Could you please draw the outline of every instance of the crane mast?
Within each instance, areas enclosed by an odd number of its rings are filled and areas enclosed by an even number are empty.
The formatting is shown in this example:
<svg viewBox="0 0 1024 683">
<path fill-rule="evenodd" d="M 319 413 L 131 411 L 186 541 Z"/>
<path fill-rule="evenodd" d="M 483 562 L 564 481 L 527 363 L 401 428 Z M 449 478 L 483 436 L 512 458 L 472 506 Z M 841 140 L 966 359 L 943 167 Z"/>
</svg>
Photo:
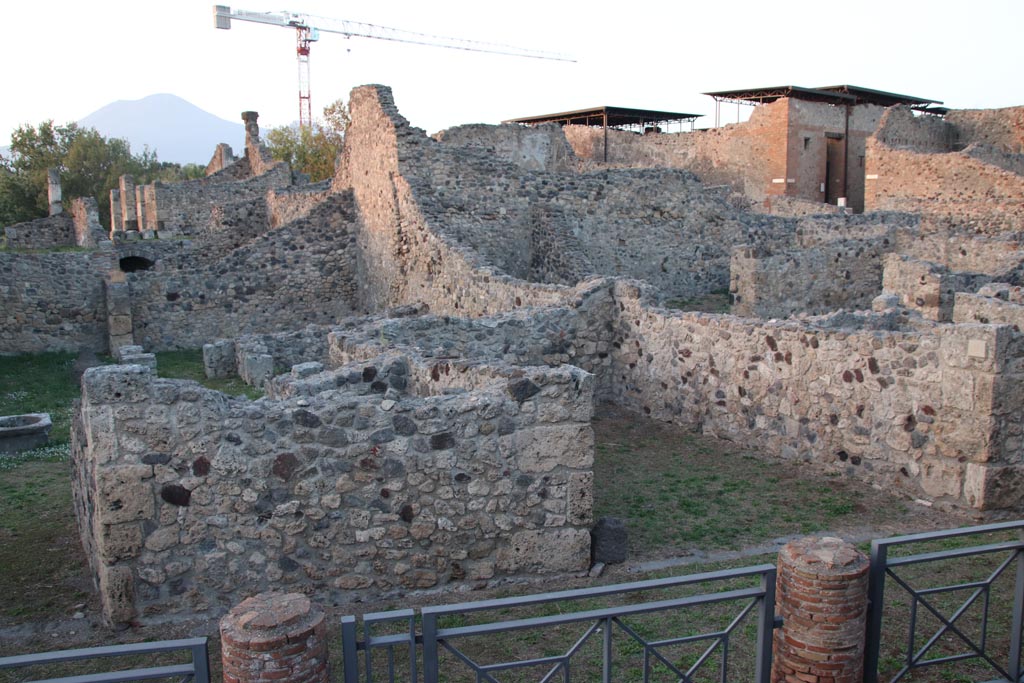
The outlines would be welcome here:
<svg viewBox="0 0 1024 683">
<path fill-rule="evenodd" d="M 233 10 L 228 6 L 214 5 L 215 28 L 230 29 L 232 19 L 237 20 L 291 28 L 296 30 L 296 53 L 298 65 L 299 100 L 299 121 L 301 127 L 312 126 L 312 113 L 310 89 L 310 45 L 319 39 L 319 32 L 339 34 L 348 37 L 358 37 L 459 50 L 535 59 L 574 62 L 572 58 L 559 54 L 526 49 L 508 45 L 421 33 L 371 24 L 288 12 L 258 12 L 246 10 Z"/>
</svg>

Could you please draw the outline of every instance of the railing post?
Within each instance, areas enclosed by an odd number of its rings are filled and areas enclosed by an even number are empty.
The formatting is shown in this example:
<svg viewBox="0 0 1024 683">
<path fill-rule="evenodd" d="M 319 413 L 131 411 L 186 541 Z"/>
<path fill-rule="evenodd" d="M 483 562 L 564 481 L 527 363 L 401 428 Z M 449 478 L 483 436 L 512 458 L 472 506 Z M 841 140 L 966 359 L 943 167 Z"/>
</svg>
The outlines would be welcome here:
<svg viewBox="0 0 1024 683">
<path fill-rule="evenodd" d="M 612 663 L 612 629 L 613 623 L 611 617 L 605 619 L 602 648 L 603 658 L 603 668 L 602 683 L 611 683 Z"/>
<path fill-rule="evenodd" d="M 877 541 L 872 542 L 870 559 L 868 605 L 868 618 L 865 647 L 864 683 L 877 683 L 884 599 L 884 591 L 888 546 Z"/>
<path fill-rule="evenodd" d="M 343 669 L 343 683 L 358 683 L 359 677 L 356 620 L 354 616 L 345 616 L 341 618 L 342 641 Z"/>
<path fill-rule="evenodd" d="M 864 674 L 864 646 L 867 603 L 869 560 L 852 545 L 838 538 L 816 538 L 810 537 L 789 543 L 780 551 L 778 561 L 777 606 L 784 623 L 775 633 L 771 680 L 779 683 L 793 681 L 805 683 L 860 683 Z"/>
<path fill-rule="evenodd" d="M 424 611 L 422 615 L 423 643 L 423 663 L 424 683 L 438 683 L 439 675 L 438 647 L 437 642 L 437 615 Z"/>
<path fill-rule="evenodd" d="M 1018 550 L 1016 554 L 1016 574 L 1010 647 L 1010 658 L 1008 670 L 1011 675 L 1011 681 L 1021 681 L 1021 650 L 1022 628 L 1024 624 L 1024 550 Z"/>
<path fill-rule="evenodd" d="M 756 654 L 757 658 L 755 680 L 759 683 L 769 683 L 772 667 L 773 632 L 774 632 L 777 571 L 773 569 L 761 576 L 761 588 L 764 592 L 759 608 L 758 617 L 758 630 Z"/>
<path fill-rule="evenodd" d="M 210 670 L 208 648 L 208 641 L 204 638 L 201 644 L 198 644 L 191 647 L 191 653 L 194 670 L 194 683 L 210 683 Z"/>
</svg>

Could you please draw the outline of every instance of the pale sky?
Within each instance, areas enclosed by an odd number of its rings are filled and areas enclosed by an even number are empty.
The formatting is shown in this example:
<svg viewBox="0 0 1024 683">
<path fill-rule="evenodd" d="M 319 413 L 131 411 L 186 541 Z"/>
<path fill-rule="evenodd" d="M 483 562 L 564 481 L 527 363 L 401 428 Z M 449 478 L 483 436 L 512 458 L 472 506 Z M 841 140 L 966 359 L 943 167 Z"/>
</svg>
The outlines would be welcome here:
<svg viewBox="0 0 1024 683">
<path fill-rule="evenodd" d="M 495 123 L 508 118 L 607 105 L 702 113 L 698 126 L 714 125 L 714 103 L 703 91 L 787 84 L 807 86 L 850 84 L 941 100 L 952 108 L 985 108 L 1024 105 L 1024 0 L 850 0 L 678 2 L 590 3 L 525 0 L 518 2 L 391 0 L 384 2 L 344 3 L 315 0 L 240 0 L 235 9 L 304 13 L 568 54 L 579 60 L 574 64 L 503 57 L 323 34 L 311 51 L 313 113 L 359 84 L 380 83 L 392 86 L 399 109 L 414 125 L 432 132 L 463 123 Z M 241 110 L 257 109 L 263 129 L 297 120 L 297 85 L 293 30 L 237 21 L 229 32 L 213 28 L 212 1 L 103 0 L 58 2 L 6 2 L 0 15 L 0 56 L 4 97 L 0 109 L 0 146 L 17 125 L 52 118 L 59 123 L 80 119 L 112 101 L 172 92 L 219 117 L 238 122 Z M 723 112 L 723 123 L 735 119 L 735 106 Z"/>
</svg>

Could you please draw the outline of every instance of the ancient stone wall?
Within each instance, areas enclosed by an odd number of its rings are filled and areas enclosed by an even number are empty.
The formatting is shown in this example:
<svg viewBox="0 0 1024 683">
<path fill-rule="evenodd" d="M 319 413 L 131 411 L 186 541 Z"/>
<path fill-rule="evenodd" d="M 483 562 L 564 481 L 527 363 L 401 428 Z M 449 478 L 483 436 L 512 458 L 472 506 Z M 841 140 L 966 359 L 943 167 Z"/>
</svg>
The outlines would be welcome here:
<svg viewBox="0 0 1024 683">
<path fill-rule="evenodd" d="M 992 281 L 994 277 L 981 273 L 955 272 L 941 264 L 893 253 L 887 256 L 884 264 L 883 291 L 897 295 L 901 306 L 918 312 L 926 319 L 945 322 L 952 321 L 954 301 L 957 292 L 973 292 L 983 285 Z"/>
<path fill-rule="evenodd" d="M 424 301 L 434 313 L 470 316 L 487 314 L 523 306 L 556 305 L 569 300 L 571 289 L 554 285 L 536 285 L 516 280 L 491 268 L 478 256 L 448 237 L 436 222 L 430 222 L 425 207 L 434 191 L 429 179 L 431 149 L 442 145 L 410 126 L 394 105 L 390 90 L 377 85 L 353 89 L 350 101 L 353 122 L 346 132 L 346 144 L 333 189 L 352 188 L 362 221 L 357 240 L 361 307 L 375 311 L 397 305 Z"/>
<path fill-rule="evenodd" d="M 270 190 L 266 196 L 266 203 L 269 216 L 269 228 L 274 229 L 295 220 L 306 217 L 313 209 L 327 198 L 330 193 L 331 180 L 326 180 L 319 183 L 306 185 L 279 188 Z"/>
<path fill-rule="evenodd" d="M 607 163 L 611 165 L 678 168 L 693 171 L 706 185 L 726 185 L 759 203 L 770 196 L 786 194 L 787 130 L 790 112 L 787 100 L 756 107 L 748 122 L 688 133 L 643 135 L 615 130 L 608 130 Z M 600 163 L 604 161 L 604 131 L 598 127 L 565 126 L 565 135 L 579 159 Z"/>
<path fill-rule="evenodd" d="M 199 347 L 218 338 L 253 332 L 265 332 L 303 327 L 311 323 L 327 324 L 353 312 L 357 286 L 352 248 L 357 219 L 350 194 L 340 193 L 319 204 L 307 217 L 242 242 L 237 248 L 230 248 L 231 241 L 207 255 L 208 241 L 199 239 L 173 258 L 164 258 L 154 269 L 127 274 L 131 290 L 135 342 L 150 350 Z M 220 230 L 225 240 L 239 239 L 235 230 Z M 252 219 L 255 205 L 236 205 Z"/>
<path fill-rule="evenodd" d="M 91 248 L 108 239 L 108 235 L 99 222 L 98 206 L 96 200 L 90 196 L 86 198 L 76 198 L 71 201 L 67 212 L 71 215 L 74 235 L 74 245 Z"/>
<path fill-rule="evenodd" d="M 206 178 L 170 184 L 157 182 L 144 187 L 146 219 L 145 230 L 156 230 L 161 237 L 193 235 L 199 232 L 207 223 L 212 212 L 217 205 L 264 197 L 268 190 L 291 185 L 291 169 L 285 164 L 277 164 L 263 174 L 243 180 L 222 179 L 217 175 Z"/>
<path fill-rule="evenodd" d="M 331 371 L 330 391 L 323 391 L 321 374 L 277 385 L 276 397 L 255 402 L 230 398 L 190 382 L 157 379 L 143 366 L 110 366 L 86 371 L 80 415 L 74 430 L 75 500 L 83 542 L 99 585 L 106 619 L 118 623 L 177 612 L 221 613 L 244 596 L 273 587 L 315 591 L 342 602 L 362 594 L 438 587 L 450 583 L 474 583 L 509 574 L 576 571 L 589 564 L 593 439 L 591 429 L 593 378 L 576 368 L 492 368 L 478 387 L 468 373 L 449 375 L 472 386 L 472 390 L 420 398 L 402 389 L 411 374 L 429 378 L 434 369 L 393 354 Z"/>
<path fill-rule="evenodd" d="M 1021 452 L 1010 439 L 995 443 L 991 436 L 1018 401 L 1006 376 L 1017 372 L 1020 335 L 1007 325 L 932 325 L 897 314 L 844 314 L 789 322 L 765 321 L 660 310 L 644 305 L 639 286 L 617 281 L 615 293 L 621 312 L 612 341 L 614 402 L 659 419 L 699 426 L 706 433 L 786 458 L 803 460 L 820 468 L 947 501 L 977 503 L 984 498 L 969 492 L 991 488 L 996 477 L 1015 482 L 1021 475 Z"/>
<path fill-rule="evenodd" d="M 901 149 L 926 154 L 939 154 L 953 151 L 957 133 L 956 128 L 945 119 L 933 116 L 916 115 L 908 106 L 896 106 L 886 110 L 873 136 L 876 142 L 893 149 Z"/>
<path fill-rule="evenodd" d="M 1024 106 L 997 109 L 979 110 L 952 110 L 944 117 L 956 130 L 956 143 L 961 149 L 973 143 L 980 143 L 992 146 L 1003 152 L 1013 154 L 1024 154 Z"/>
<path fill-rule="evenodd" d="M 0 353 L 34 353 L 53 350 L 75 351 L 83 348 L 101 352 L 107 349 L 106 312 L 104 300 L 104 276 L 118 265 L 112 249 L 102 249 L 88 252 L 12 253 L 0 251 L 0 332 Z"/>
<path fill-rule="evenodd" d="M 75 241 L 74 225 L 71 215 L 67 213 L 61 213 L 56 215 L 48 216 L 4 227 L 4 245 L 6 249 L 20 249 L 24 250 L 43 249 L 74 245 Z"/>
<path fill-rule="evenodd" d="M 943 143 L 939 137 L 953 135 L 952 125 L 932 117 L 914 117 L 905 109 L 893 108 L 887 111 L 875 136 L 867 142 L 865 210 L 889 210 L 915 212 L 947 219 L 966 229 L 988 235 L 1024 230 L 1024 176 L 993 165 L 964 152 L 924 153 L 918 149 L 941 151 Z M 889 141 L 907 141 L 902 148 L 894 147 Z"/>
<path fill-rule="evenodd" d="M 732 312 L 737 315 L 766 317 L 785 317 L 796 314 L 821 314 L 841 308 L 853 309 L 868 308 L 881 289 L 884 257 L 893 247 L 884 237 L 855 240 L 836 240 L 820 246 L 771 252 L 750 247 L 738 247 L 733 250 L 730 269 L 730 291 L 733 296 Z"/>
<path fill-rule="evenodd" d="M 515 124 L 497 126 L 481 124 L 469 124 L 443 130 L 433 136 L 434 139 L 447 145 L 479 148 L 501 159 L 515 164 L 524 170 L 539 171 L 572 172 L 577 169 L 578 161 L 561 128 L 556 124 L 544 124 L 532 127 Z"/>
</svg>

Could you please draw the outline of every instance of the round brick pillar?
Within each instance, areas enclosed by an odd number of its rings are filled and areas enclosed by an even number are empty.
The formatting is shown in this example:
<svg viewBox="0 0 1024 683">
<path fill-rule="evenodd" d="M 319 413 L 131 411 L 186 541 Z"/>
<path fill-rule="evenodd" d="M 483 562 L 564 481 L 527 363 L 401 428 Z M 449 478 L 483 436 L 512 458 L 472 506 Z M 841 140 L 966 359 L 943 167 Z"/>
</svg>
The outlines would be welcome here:
<svg viewBox="0 0 1024 683">
<path fill-rule="evenodd" d="M 220 626 L 224 683 L 325 683 L 329 680 L 328 653 L 324 612 L 304 595 L 296 593 L 267 592 L 248 598 L 232 609 L 221 621 Z"/>
<path fill-rule="evenodd" d="M 779 553 L 776 596 L 777 611 L 784 623 L 775 633 L 773 648 L 774 655 L 771 680 L 775 683 L 861 683 L 863 676 L 869 559 L 852 545 L 838 538 L 817 538 L 811 537 L 788 543 Z"/>
</svg>

